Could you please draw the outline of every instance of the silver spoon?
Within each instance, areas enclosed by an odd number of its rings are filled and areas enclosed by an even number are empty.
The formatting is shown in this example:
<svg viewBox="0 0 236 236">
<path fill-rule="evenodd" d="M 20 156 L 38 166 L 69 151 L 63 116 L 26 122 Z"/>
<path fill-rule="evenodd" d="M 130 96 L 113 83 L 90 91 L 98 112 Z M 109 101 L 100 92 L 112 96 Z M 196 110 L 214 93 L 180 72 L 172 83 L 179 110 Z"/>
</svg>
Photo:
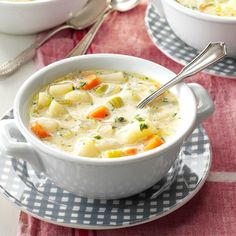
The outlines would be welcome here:
<svg viewBox="0 0 236 236">
<path fill-rule="evenodd" d="M 162 86 L 156 91 L 141 101 L 137 106 L 137 108 L 142 108 L 148 104 L 156 98 L 165 92 L 166 90 L 175 85 L 184 79 L 193 75 L 201 71 L 207 67 L 211 65 L 220 60 L 227 55 L 225 43 L 221 42 L 216 42 L 218 43 L 211 43 L 197 56 L 188 64 L 171 80 Z"/>
<path fill-rule="evenodd" d="M 37 48 L 38 48 L 43 44 L 50 38 L 57 33 L 62 30 L 70 28 L 72 29 L 81 30 L 86 28 L 91 25 L 97 20 L 101 13 L 102 13 L 107 10 L 107 1 L 105 0 L 89 0 L 89 1 L 84 8 L 80 11 L 73 17 L 64 24 L 57 27 L 48 32 L 45 36 L 37 40 L 30 46 L 23 51 L 13 59 L 10 60 L 0 65 L 0 76 L 7 75 L 12 73 L 18 69 L 21 66 L 31 59 L 32 59 L 35 54 Z"/>
<path fill-rule="evenodd" d="M 100 27 L 105 19 L 110 13 L 114 11 L 125 12 L 130 10 L 137 6 L 140 2 L 142 0 L 110 0 L 110 3 L 109 3 L 106 11 L 99 16 L 97 21 L 96 22 L 91 28 L 88 32 L 83 38 L 76 46 L 67 56 L 68 57 L 76 56 L 77 55 L 81 55 L 85 54 L 88 48 L 95 36 Z"/>
</svg>

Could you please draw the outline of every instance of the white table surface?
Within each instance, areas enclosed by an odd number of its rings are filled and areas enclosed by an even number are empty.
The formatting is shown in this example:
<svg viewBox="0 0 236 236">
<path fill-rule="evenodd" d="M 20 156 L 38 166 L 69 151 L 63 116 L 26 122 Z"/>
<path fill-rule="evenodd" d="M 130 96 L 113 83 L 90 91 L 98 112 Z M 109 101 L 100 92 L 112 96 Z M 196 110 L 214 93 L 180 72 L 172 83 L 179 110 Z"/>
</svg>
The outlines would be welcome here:
<svg viewBox="0 0 236 236">
<path fill-rule="evenodd" d="M 18 71 L 14 74 L 8 77 L 0 77 L 0 116 L 1 116 L 12 107 L 15 95 L 19 87 L 20 87 L 24 80 L 26 80 L 29 75 L 36 70 L 33 62 L 31 61 L 25 65 Z M 19 209 L 0 194 L 0 236 L 16 236 L 16 232 L 18 223 L 19 215 Z M 0 64 L 5 61 L 12 58 L 18 54 L 21 51 L 28 46 L 33 42 L 35 37 L 34 35 L 26 36 L 12 36 L 8 35 L 0 34 Z"/>
</svg>

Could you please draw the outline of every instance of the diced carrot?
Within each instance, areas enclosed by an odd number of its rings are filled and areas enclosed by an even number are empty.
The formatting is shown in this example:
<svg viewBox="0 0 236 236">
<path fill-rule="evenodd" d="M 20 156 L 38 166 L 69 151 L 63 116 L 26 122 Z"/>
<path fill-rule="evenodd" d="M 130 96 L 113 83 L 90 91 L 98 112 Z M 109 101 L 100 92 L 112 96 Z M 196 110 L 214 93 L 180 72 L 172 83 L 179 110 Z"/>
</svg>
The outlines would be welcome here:
<svg viewBox="0 0 236 236">
<path fill-rule="evenodd" d="M 85 84 L 82 87 L 82 89 L 86 90 L 90 90 L 97 86 L 101 83 L 101 80 L 94 74 L 90 74 L 92 75 L 87 75 L 85 78 L 86 82 L 85 80 Z"/>
<path fill-rule="evenodd" d="M 52 136 L 45 130 L 44 130 L 42 126 L 37 122 L 33 122 L 32 124 L 31 122 L 31 129 L 34 133 L 36 135 L 40 138 L 46 138 Z"/>
<path fill-rule="evenodd" d="M 150 134 L 143 139 L 144 141 L 148 141 L 149 140 L 155 136 L 155 134 Z"/>
<path fill-rule="evenodd" d="M 144 151 L 147 151 L 155 148 L 163 144 L 165 142 L 157 135 L 154 136 L 154 137 L 150 139 L 150 140 L 144 147 Z"/>
<path fill-rule="evenodd" d="M 125 149 L 124 154 L 128 156 L 137 154 L 137 149 L 135 148 L 130 148 L 126 150 Z"/>
<path fill-rule="evenodd" d="M 89 118 L 98 119 L 102 119 L 109 115 L 109 111 L 107 107 L 103 106 L 101 106 L 97 108 L 96 109 L 89 113 Z"/>
</svg>

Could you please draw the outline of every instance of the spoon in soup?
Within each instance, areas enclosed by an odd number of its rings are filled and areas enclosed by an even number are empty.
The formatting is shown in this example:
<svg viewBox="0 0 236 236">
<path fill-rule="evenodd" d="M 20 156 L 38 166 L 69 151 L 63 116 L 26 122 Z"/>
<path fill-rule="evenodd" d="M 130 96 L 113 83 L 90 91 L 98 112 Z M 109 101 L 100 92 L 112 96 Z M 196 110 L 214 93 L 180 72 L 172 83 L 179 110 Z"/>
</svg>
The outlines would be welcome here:
<svg viewBox="0 0 236 236">
<path fill-rule="evenodd" d="M 83 38 L 76 46 L 67 56 L 68 57 L 76 56 L 77 55 L 81 55 L 85 54 L 88 48 L 95 36 L 100 27 L 105 19 L 110 13 L 114 11 L 125 12 L 130 10 L 137 6 L 140 2 L 142 0 L 110 0 L 108 4 L 107 10 L 100 14 L 97 21 L 96 22 L 91 28 L 88 32 Z"/>
<path fill-rule="evenodd" d="M 107 0 L 89 0 L 89 1 L 83 9 L 65 23 L 49 31 L 46 35 L 41 38 L 38 39 L 31 45 L 14 58 L 0 65 L 0 76 L 11 74 L 24 64 L 31 59 L 32 59 L 36 52 L 36 49 L 40 47 L 42 45 L 50 38 L 54 35 L 62 30 L 70 28 L 70 29 L 81 30 L 86 28 L 95 23 L 98 18 L 100 14 L 107 10 Z"/>
<path fill-rule="evenodd" d="M 198 55 L 179 72 L 174 78 L 163 85 L 156 91 L 141 101 L 137 106 L 137 108 L 144 108 L 144 107 L 166 91 L 173 86 L 180 82 L 184 79 L 193 75 L 201 71 L 211 65 L 217 62 L 227 55 L 226 47 L 225 43 L 221 42 L 217 42 L 215 43 L 211 43 Z"/>
</svg>

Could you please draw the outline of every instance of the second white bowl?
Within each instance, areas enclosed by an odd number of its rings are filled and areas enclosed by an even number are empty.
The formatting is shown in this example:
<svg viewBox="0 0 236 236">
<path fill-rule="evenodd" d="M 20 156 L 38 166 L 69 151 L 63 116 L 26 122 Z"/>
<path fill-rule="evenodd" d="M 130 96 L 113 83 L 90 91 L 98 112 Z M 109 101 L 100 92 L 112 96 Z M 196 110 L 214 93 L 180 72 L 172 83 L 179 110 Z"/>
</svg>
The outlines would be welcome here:
<svg viewBox="0 0 236 236">
<path fill-rule="evenodd" d="M 0 32 L 4 33 L 13 34 L 28 34 L 37 33 L 44 30 L 51 28 L 63 23 L 67 20 L 76 12 L 82 9 L 85 4 L 88 0 L 36 0 L 31 2 L 24 2 L 4 1 L 0 1 Z"/>
<path fill-rule="evenodd" d="M 165 17 L 176 35 L 182 40 L 189 45 L 197 50 L 201 50 L 207 46 L 211 42 L 216 42 L 221 41 L 226 43 L 227 49 L 227 55 L 236 58 L 236 17 L 232 17 L 216 16 L 202 13 L 183 6 L 174 0 L 149 0 L 153 5 L 158 12 L 160 16 Z"/>
</svg>

